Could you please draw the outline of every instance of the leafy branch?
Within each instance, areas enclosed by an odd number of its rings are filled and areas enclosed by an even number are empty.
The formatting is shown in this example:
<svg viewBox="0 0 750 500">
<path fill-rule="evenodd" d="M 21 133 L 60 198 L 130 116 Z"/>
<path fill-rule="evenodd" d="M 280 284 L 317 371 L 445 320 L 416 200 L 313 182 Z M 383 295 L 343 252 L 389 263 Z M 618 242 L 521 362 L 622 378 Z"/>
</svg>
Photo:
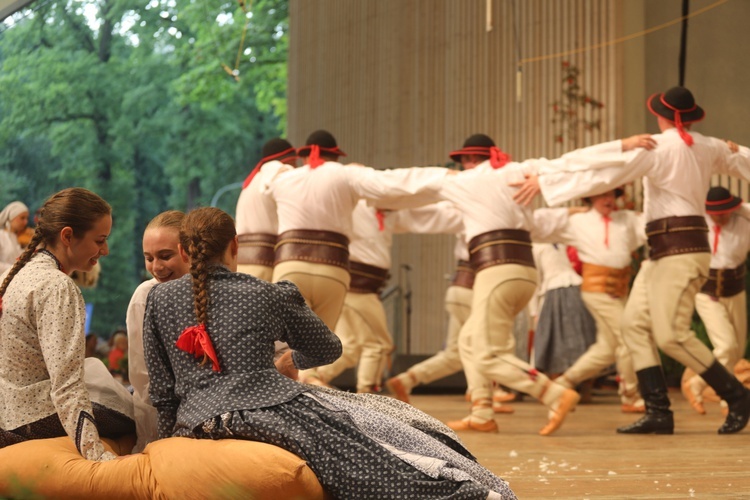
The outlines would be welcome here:
<svg viewBox="0 0 750 500">
<path fill-rule="evenodd" d="M 556 143 L 562 143 L 566 135 L 573 148 L 578 148 L 579 133 L 601 129 L 601 121 L 600 110 L 605 107 L 603 102 L 593 97 L 583 90 L 579 82 L 581 72 L 578 67 L 567 61 L 562 61 L 562 96 L 551 103 L 553 114 L 552 123 L 556 125 L 554 139 Z"/>
</svg>

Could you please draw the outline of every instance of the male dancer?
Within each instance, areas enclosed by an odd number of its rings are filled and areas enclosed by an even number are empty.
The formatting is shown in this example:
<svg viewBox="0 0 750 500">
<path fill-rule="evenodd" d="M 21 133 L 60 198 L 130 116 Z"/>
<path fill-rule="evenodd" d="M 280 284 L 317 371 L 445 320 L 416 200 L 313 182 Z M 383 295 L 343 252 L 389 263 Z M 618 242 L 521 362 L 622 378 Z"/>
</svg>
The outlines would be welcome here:
<svg viewBox="0 0 750 500">
<path fill-rule="evenodd" d="M 382 376 L 393 349 L 393 342 L 387 326 L 386 313 L 379 295 L 390 275 L 392 237 L 393 233 L 456 233 L 463 229 L 461 215 L 448 201 L 419 208 L 390 211 L 383 211 L 371 206 L 364 200 L 360 200 L 353 212 L 353 237 L 349 245 L 351 284 L 345 298 L 343 309 L 334 331 L 342 342 L 343 352 L 341 357 L 332 364 L 317 368 L 317 376 L 321 382 L 328 383 L 345 370 L 358 364 L 356 392 L 377 392 L 382 384 Z M 305 382 L 315 382 L 314 378 Z"/>
<path fill-rule="evenodd" d="M 275 138 L 266 142 L 262 149 L 262 157 L 245 180 L 237 202 L 236 215 L 236 226 L 239 242 L 238 271 L 252 275 L 271 282 L 274 262 L 274 249 L 277 237 L 278 225 L 276 206 L 274 200 L 264 192 L 267 186 L 277 175 L 295 168 L 297 159 L 296 151 L 286 139 Z"/>
<path fill-rule="evenodd" d="M 747 337 L 747 315 L 745 282 L 747 254 L 750 250 L 750 204 L 743 204 L 741 198 L 733 195 L 725 187 L 715 186 L 708 191 L 706 202 L 706 219 L 709 229 L 709 241 L 711 245 L 711 259 L 708 279 L 695 298 L 695 306 L 704 324 L 716 358 L 728 371 L 733 372 L 735 364 L 744 357 Z M 687 382 L 691 405 L 698 413 L 705 414 L 702 395 L 707 383 L 698 375 L 694 375 Z"/>
<path fill-rule="evenodd" d="M 447 423 L 453 430 L 497 431 L 497 425 L 493 418 L 491 381 L 535 397 L 551 408 L 549 421 L 540 431 L 540 435 L 549 435 L 559 427 L 567 414 L 574 408 L 580 397 L 575 391 L 563 387 L 515 356 L 515 342 L 512 331 L 515 316 L 524 309 L 535 291 L 537 278 L 531 250 L 531 229 L 537 230 L 542 237 L 542 228 L 536 225 L 531 209 L 521 207 L 511 202 L 515 191 L 508 183 L 522 177 L 522 164 L 508 162 L 508 158 L 488 136 L 477 135 L 469 138 L 462 149 L 454 153 L 477 163 L 474 168 L 445 179 L 440 194 L 444 199 L 451 201 L 462 211 L 472 266 L 476 272 L 471 314 L 459 335 L 459 347 L 472 401 L 471 415 L 461 420 Z"/>
<path fill-rule="evenodd" d="M 267 190 L 276 202 L 279 225 L 279 236 L 276 246 L 273 282 L 286 279 L 294 282 L 314 312 L 333 330 L 339 317 L 350 281 L 348 244 L 352 233 L 352 212 L 359 199 L 364 198 L 377 202 L 379 206 L 393 209 L 414 207 L 438 201 L 435 194 L 448 170 L 444 168 L 406 168 L 380 171 L 367 167 L 342 165 L 336 160 L 345 154 L 338 146 L 334 137 L 328 131 L 318 130 L 309 136 L 304 147 L 297 150 L 305 165 L 273 179 Z"/>
<path fill-rule="evenodd" d="M 644 182 L 646 229 L 650 250 L 649 260 L 643 263 L 635 281 L 626 306 L 623 323 L 623 338 L 632 355 L 640 390 L 645 402 L 646 414 L 635 423 L 618 429 L 620 433 L 645 433 L 672 434 L 675 425 L 657 348 L 698 373 L 728 404 L 729 410 L 725 422 L 717 431 L 721 434 L 740 432 L 746 425 L 750 416 L 750 393 L 712 354 L 689 328 L 696 295 L 708 276 L 711 251 L 707 236 L 704 202 L 712 174 L 723 173 L 750 180 L 750 149 L 690 131 L 690 123 L 702 120 L 705 113 L 685 87 L 673 87 L 665 92 L 652 95 L 647 102 L 648 109 L 653 114 L 662 133 L 654 136 L 646 134 L 574 151 L 557 160 L 536 162 L 514 198 L 520 203 L 529 203 L 540 190 L 548 204 L 553 205 L 575 198 L 597 194 L 642 177 Z"/>
</svg>

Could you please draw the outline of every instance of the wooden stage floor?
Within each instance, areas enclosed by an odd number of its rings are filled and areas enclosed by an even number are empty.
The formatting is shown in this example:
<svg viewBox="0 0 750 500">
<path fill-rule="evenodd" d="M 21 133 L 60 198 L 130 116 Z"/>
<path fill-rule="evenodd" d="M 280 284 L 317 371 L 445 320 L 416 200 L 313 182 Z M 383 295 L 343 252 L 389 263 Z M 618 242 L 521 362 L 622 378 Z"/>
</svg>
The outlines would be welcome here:
<svg viewBox="0 0 750 500">
<path fill-rule="evenodd" d="M 676 427 L 674 436 L 647 436 L 617 435 L 614 428 L 635 421 L 639 416 L 621 413 L 617 395 L 596 392 L 591 404 L 579 405 L 556 433 L 548 437 L 539 436 L 538 432 L 546 422 L 546 409 L 530 397 L 512 404 L 516 413 L 495 416 L 500 429 L 496 434 L 461 432 L 460 436 L 467 447 L 482 464 L 507 481 L 520 499 L 559 499 L 750 498 L 750 426 L 740 433 L 732 435 L 719 435 L 715 432 L 724 420 L 717 403 L 707 403 L 707 414 L 701 416 L 691 409 L 679 391 L 670 392 Z M 443 421 L 463 418 L 470 408 L 461 395 L 412 395 L 412 405 Z"/>
</svg>

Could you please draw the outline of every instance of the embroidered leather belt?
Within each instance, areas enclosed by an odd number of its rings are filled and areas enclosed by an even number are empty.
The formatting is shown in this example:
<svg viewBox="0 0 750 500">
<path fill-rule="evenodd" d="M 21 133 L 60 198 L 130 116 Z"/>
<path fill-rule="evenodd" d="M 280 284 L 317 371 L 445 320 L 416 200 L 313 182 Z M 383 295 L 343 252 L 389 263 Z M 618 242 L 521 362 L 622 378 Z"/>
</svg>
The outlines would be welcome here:
<svg viewBox="0 0 750 500">
<path fill-rule="evenodd" d="M 475 273 L 469 261 L 459 260 L 453 277 L 452 284 L 454 286 L 458 286 L 470 289 L 473 289 L 473 286 L 475 277 Z"/>
<path fill-rule="evenodd" d="M 379 294 L 385 287 L 386 283 L 390 277 L 390 273 L 388 269 L 377 267 L 354 261 L 350 261 L 349 266 L 351 278 L 349 291 L 355 293 L 375 293 Z"/>
<path fill-rule="evenodd" d="M 277 240 L 277 235 L 265 233 L 247 233 L 238 235 L 239 246 L 238 255 L 238 264 L 245 265 L 259 265 L 273 267 L 275 258 L 275 247 Z"/>
<path fill-rule="evenodd" d="M 707 234 L 709 230 L 703 216 L 682 216 L 680 217 L 669 217 L 652 221 L 646 225 L 646 233 L 650 249 L 649 257 L 652 261 L 660 258 L 680 254 L 710 252 Z"/>
<path fill-rule="evenodd" d="M 581 291 L 600 293 L 606 293 L 614 297 L 626 297 L 628 293 L 631 274 L 632 271 L 630 266 L 620 269 L 586 263 L 583 263 L 582 272 L 583 282 L 581 286 Z"/>
<path fill-rule="evenodd" d="M 535 267 L 532 252 L 531 239 L 528 231 L 522 230 L 507 229 L 487 232 L 474 237 L 469 243 L 470 260 L 473 268 L 477 273 L 485 268 L 497 265 L 510 264 L 518 264 L 530 267 Z"/>
<path fill-rule="evenodd" d="M 746 263 L 732 269 L 720 269 L 710 268 L 708 279 L 701 289 L 701 292 L 717 298 L 722 297 L 730 297 L 746 290 L 746 284 L 745 280 L 746 270 Z"/>
<path fill-rule="evenodd" d="M 285 261 L 296 260 L 336 266 L 349 270 L 349 252 L 348 248 L 349 240 L 345 235 L 331 231 L 298 229 L 286 231 L 278 236 L 278 241 L 275 248 L 275 265 Z"/>
</svg>

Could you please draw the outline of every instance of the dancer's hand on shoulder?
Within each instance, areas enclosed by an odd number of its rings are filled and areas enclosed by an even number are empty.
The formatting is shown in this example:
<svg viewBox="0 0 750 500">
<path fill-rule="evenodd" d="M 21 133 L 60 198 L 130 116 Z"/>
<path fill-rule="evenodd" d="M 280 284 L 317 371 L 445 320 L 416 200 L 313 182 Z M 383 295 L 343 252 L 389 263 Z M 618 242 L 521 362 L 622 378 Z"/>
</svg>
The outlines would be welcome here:
<svg viewBox="0 0 750 500">
<path fill-rule="evenodd" d="M 647 150 L 652 150 L 657 146 L 656 141 L 652 138 L 651 134 L 638 134 L 627 138 L 622 139 L 622 150 L 623 152 L 632 150 L 638 148 L 643 148 Z"/>
<path fill-rule="evenodd" d="M 727 140 L 725 141 L 732 153 L 737 153 L 739 150 L 739 145 L 736 143 L 730 140 Z"/>
<path fill-rule="evenodd" d="M 532 202 L 536 195 L 541 192 L 538 175 L 534 174 L 524 174 L 525 181 L 515 182 L 511 182 L 509 186 L 518 187 L 518 191 L 513 196 L 513 200 L 520 205 L 527 206 Z"/>
</svg>

